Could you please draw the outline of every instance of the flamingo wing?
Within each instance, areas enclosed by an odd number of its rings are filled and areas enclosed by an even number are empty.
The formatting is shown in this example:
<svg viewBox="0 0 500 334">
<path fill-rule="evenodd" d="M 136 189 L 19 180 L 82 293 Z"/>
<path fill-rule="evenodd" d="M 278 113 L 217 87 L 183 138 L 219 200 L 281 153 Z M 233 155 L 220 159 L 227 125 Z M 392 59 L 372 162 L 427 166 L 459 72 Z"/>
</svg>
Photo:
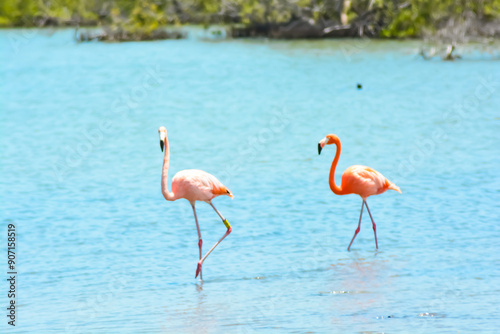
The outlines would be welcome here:
<svg viewBox="0 0 500 334">
<path fill-rule="evenodd" d="M 180 196 L 192 201 L 198 200 L 199 201 L 209 201 L 215 197 L 221 195 L 227 195 L 233 198 L 232 193 L 214 176 L 202 170 L 191 169 L 189 170 L 184 170 L 177 173 L 172 180 L 172 188 L 174 192 L 180 194 Z"/>
<path fill-rule="evenodd" d="M 354 165 L 345 170 L 342 176 L 342 189 L 344 189 L 350 193 L 355 193 L 364 198 L 373 195 L 383 193 L 386 189 L 386 178 L 379 172 L 369 167 L 360 165 Z"/>
<path fill-rule="evenodd" d="M 193 180 L 198 183 L 199 187 L 205 188 L 208 189 L 213 192 L 217 191 L 219 189 L 224 187 L 224 185 L 214 176 L 208 173 L 201 170 L 191 170 L 192 174 Z"/>
</svg>

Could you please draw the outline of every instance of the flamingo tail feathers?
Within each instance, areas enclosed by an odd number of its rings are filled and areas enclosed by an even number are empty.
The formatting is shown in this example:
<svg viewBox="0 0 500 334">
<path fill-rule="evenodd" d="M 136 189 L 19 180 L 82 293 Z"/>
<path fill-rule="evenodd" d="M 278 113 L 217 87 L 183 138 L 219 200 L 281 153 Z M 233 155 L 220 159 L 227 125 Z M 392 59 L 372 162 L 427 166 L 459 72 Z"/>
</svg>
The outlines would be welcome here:
<svg viewBox="0 0 500 334">
<path fill-rule="evenodd" d="M 397 186 L 393 183 L 388 180 L 386 180 L 387 184 L 387 189 L 389 189 L 399 192 L 401 195 L 402 193 L 399 187 Z"/>
</svg>

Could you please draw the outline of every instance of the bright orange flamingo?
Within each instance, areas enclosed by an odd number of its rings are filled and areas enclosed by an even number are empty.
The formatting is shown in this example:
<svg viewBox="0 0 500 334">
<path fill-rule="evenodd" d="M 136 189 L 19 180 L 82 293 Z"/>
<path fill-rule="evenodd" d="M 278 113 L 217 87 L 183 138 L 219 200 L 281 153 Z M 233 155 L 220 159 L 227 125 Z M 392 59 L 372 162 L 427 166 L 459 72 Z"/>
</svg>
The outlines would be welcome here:
<svg viewBox="0 0 500 334">
<path fill-rule="evenodd" d="M 348 252 L 360 229 L 360 225 L 364 206 L 366 206 L 371 219 L 375 238 L 376 247 L 378 250 L 378 244 L 376 232 L 376 226 L 366 201 L 369 196 L 381 194 L 390 189 L 401 192 L 400 188 L 394 184 L 377 171 L 369 167 L 359 165 L 355 165 L 347 168 L 343 173 L 340 187 L 335 184 L 335 171 L 341 152 L 341 146 L 340 139 L 334 134 L 329 134 L 318 143 L 318 154 L 320 154 L 324 146 L 334 144 L 337 146 L 336 154 L 331 166 L 329 178 L 329 184 L 332 191 L 337 195 L 357 194 L 363 199 L 358 226 L 348 247 Z"/>
<path fill-rule="evenodd" d="M 229 223 L 215 207 L 212 202 L 212 199 L 218 196 L 225 195 L 234 198 L 229 189 L 222 184 L 216 177 L 204 171 L 192 169 L 178 172 L 172 179 L 172 192 L 168 192 L 168 174 L 170 154 L 166 127 L 159 127 L 160 145 L 162 152 L 165 149 L 162 173 L 161 188 L 164 198 L 168 201 L 174 201 L 181 198 L 187 199 L 190 203 L 192 207 L 197 228 L 199 240 L 198 244 L 199 248 L 199 260 L 196 272 L 195 279 L 199 273 L 202 280 L 202 264 L 208 256 L 223 239 L 231 233 L 232 229 Z M 202 238 L 195 207 L 195 201 L 202 201 L 208 203 L 215 211 L 222 220 L 227 229 L 226 233 L 222 237 L 202 258 Z"/>
</svg>

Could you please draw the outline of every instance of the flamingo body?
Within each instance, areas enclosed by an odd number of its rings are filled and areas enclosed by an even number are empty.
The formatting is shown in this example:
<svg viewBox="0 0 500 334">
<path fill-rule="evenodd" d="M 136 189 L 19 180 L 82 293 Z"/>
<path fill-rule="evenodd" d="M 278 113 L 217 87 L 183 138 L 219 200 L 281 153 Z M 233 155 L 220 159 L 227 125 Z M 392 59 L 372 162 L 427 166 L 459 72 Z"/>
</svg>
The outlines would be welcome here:
<svg viewBox="0 0 500 334">
<path fill-rule="evenodd" d="M 397 191 L 401 193 L 400 189 L 386 178 L 379 172 L 369 167 L 360 165 L 354 165 L 347 168 L 342 175 L 341 187 L 346 194 L 357 194 L 364 199 L 370 196 L 381 194 L 390 189 Z"/>
<path fill-rule="evenodd" d="M 232 193 L 214 176 L 204 171 L 195 169 L 191 169 L 187 170 L 183 170 L 176 173 L 172 180 L 172 191 L 176 198 L 183 198 L 192 203 L 199 201 L 209 202 L 215 197 L 223 195 L 227 195 L 233 198 Z"/>
</svg>

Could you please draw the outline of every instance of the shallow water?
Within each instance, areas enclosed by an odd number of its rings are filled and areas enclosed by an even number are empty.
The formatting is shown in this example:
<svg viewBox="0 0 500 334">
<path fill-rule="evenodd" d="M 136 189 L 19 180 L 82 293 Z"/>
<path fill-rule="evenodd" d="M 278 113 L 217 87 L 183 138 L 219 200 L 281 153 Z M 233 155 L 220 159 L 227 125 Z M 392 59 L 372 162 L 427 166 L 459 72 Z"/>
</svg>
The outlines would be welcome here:
<svg viewBox="0 0 500 334">
<path fill-rule="evenodd" d="M 38 31 L 2 30 L 0 34 L 1 112 L 0 116 L 2 248 L 6 252 L 6 224 L 15 223 L 18 234 L 18 317 L 15 331 L 22 333 L 244 333 L 276 331 L 286 333 L 365 332 L 496 332 L 500 329 L 499 169 L 500 163 L 500 62 L 476 57 L 455 62 L 425 61 L 415 56 L 419 42 L 329 41 L 207 41 L 195 37 L 188 40 L 114 44 L 74 44 L 67 29 L 51 35 Z M 214 200 L 215 205 L 230 221 L 234 230 L 204 263 L 204 282 L 194 279 L 198 252 L 196 227 L 187 201 L 166 202 L 159 191 L 162 159 L 157 132 L 159 125 L 167 126 L 171 148 L 171 176 L 180 169 L 199 168 L 218 176 L 235 194 L 234 201 L 225 196 Z M 378 228 L 379 251 L 375 250 L 370 220 L 365 210 L 361 231 L 349 253 L 346 249 L 356 227 L 361 202 L 358 196 L 334 196 L 328 187 L 328 173 L 335 149 L 327 146 L 318 157 L 317 142 L 329 133 L 336 133 L 344 144 L 336 178 L 351 164 L 371 165 L 401 187 L 403 195 L 391 191 L 368 200 Z M 206 250 L 225 232 L 225 227 L 207 204 L 197 205 Z M 2 314 L 1 330 L 12 331 Z M 7 283 L 0 293 L 5 311 Z"/>
</svg>

